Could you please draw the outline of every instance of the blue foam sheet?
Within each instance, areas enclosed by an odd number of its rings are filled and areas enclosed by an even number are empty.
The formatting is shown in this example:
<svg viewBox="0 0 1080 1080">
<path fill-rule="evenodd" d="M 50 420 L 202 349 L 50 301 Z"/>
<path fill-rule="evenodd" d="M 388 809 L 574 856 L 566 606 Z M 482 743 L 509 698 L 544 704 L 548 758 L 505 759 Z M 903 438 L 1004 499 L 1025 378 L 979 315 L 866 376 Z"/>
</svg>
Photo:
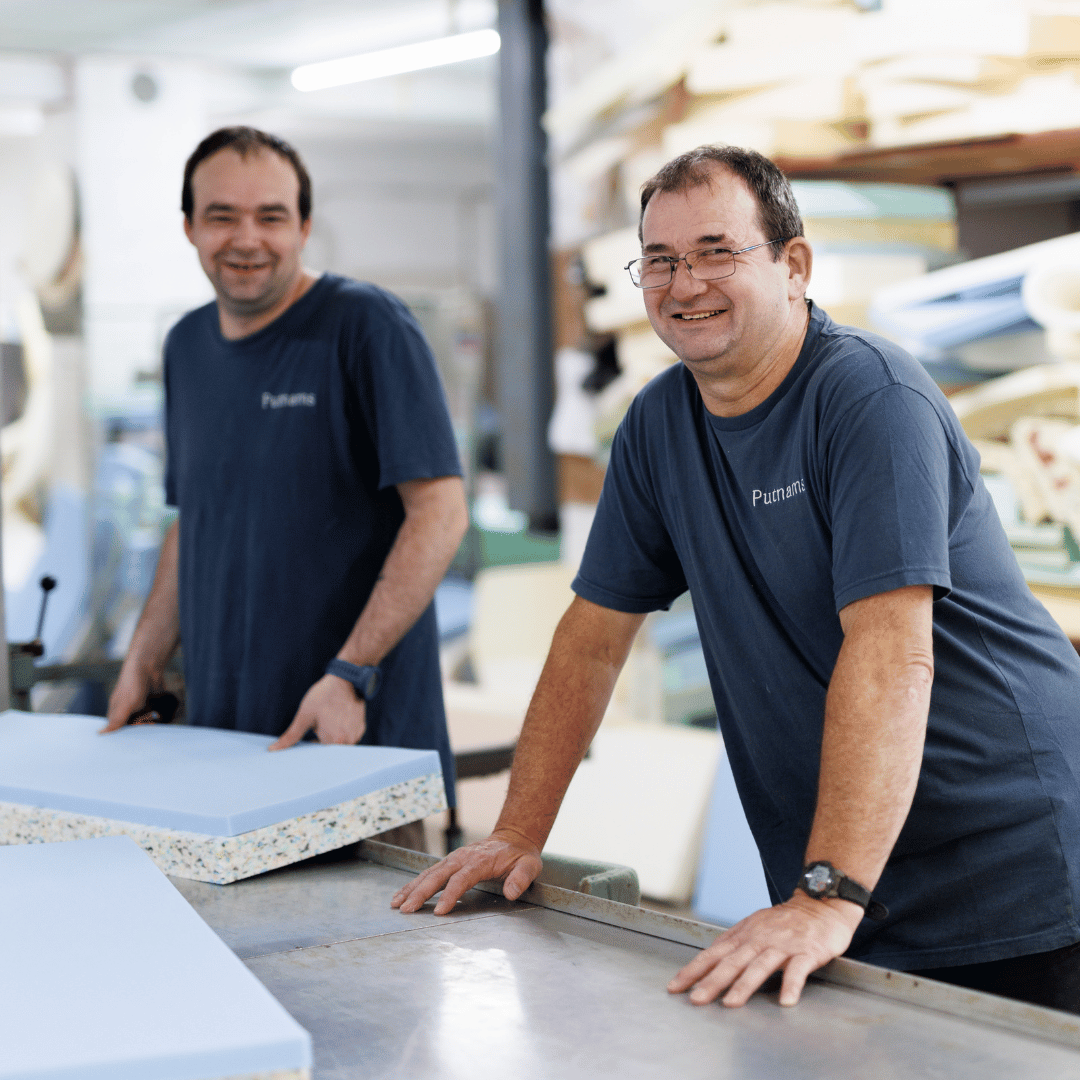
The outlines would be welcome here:
<svg viewBox="0 0 1080 1080">
<path fill-rule="evenodd" d="M 273 737 L 222 730 L 171 725 L 131 726 L 105 736 L 97 734 L 105 724 L 100 717 L 10 711 L 0 714 L 0 801 L 84 814 L 164 828 L 222 836 L 234 836 L 328 808 L 418 777 L 442 773 L 437 752 L 366 746 L 336 746 L 302 743 L 285 751 L 267 752 Z"/>
<path fill-rule="evenodd" d="M 0 925 L 5 926 L 0 987 L 0 1080 L 195 1080 L 310 1068 L 311 1038 L 209 928 L 133 840 L 122 836 L 70 842 L 0 848 Z"/>
<path fill-rule="evenodd" d="M 742 808 L 726 753 L 719 758 L 708 809 L 705 833 L 693 903 L 694 912 L 699 918 L 724 925 L 732 925 L 757 910 L 772 906 L 758 850 Z"/>
</svg>

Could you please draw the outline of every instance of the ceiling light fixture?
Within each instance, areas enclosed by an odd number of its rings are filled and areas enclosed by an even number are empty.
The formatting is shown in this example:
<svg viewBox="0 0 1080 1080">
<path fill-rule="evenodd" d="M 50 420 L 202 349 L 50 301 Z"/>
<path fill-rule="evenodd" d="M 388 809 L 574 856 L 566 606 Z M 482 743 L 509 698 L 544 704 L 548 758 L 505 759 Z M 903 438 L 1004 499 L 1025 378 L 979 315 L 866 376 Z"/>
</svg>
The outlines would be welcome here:
<svg viewBox="0 0 1080 1080">
<path fill-rule="evenodd" d="M 485 29 L 399 47 L 382 50 L 339 59 L 303 65 L 293 71 L 290 82 L 300 91 L 311 91 L 430 68 L 491 55 L 499 51 L 501 38 L 495 30 Z"/>
</svg>

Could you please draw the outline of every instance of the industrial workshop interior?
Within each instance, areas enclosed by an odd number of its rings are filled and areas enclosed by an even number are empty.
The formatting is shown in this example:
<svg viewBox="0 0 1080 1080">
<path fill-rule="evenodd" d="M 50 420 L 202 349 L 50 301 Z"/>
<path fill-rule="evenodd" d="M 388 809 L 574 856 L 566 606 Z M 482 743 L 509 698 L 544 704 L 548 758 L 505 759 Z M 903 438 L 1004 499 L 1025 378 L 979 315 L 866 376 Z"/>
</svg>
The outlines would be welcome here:
<svg viewBox="0 0 1080 1080">
<path fill-rule="evenodd" d="M 34 0 L 0 0 L 0 515 L 6 648 L 0 662 L 0 1080 L 464 1080 L 484 1073 L 538 1080 L 751 1080 L 1080 1078 L 1080 0 Z"/>
</svg>

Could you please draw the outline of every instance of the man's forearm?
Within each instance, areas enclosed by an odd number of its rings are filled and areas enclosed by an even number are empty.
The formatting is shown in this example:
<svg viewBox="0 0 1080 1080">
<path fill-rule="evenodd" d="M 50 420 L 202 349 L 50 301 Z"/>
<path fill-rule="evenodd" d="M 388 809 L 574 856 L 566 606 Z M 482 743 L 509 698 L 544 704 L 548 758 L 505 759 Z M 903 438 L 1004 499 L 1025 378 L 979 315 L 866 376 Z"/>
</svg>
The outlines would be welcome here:
<svg viewBox="0 0 1080 1080">
<path fill-rule="evenodd" d="M 435 592 L 457 550 L 468 523 L 461 480 L 452 477 L 399 485 L 406 513 L 374 588 L 348 638 L 338 654 L 339 658 L 358 665 L 377 665 L 404 636 L 431 602 Z"/>
<path fill-rule="evenodd" d="M 511 831 L 528 839 L 542 850 L 573 774 L 593 739 L 643 616 L 613 612 L 576 597 L 559 625 L 525 719 L 515 754 L 508 794 L 495 831 Z"/>
<path fill-rule="evenodd" d="M 492 836 L 455 851 L 396 892 L 391 904 L 404 912 L 413 912 L 438 891 L 443 890 L 434 914 L 447 915 L 466 891 L 482 880 L 503 879 L 505 897 L 517 899 L 542 869 L 540 854 L 570 781 L 598 726 L 643 616 L 612 611 L 576 597 L 558 626 L 517 745 L 506 802 Z"/>
<path fill-rule="evenodd" d="M 931 598 L 927 587 L 917 587 L 869 598 L 845 609 L 845 639 L 829 686 L 824 727 L 817 808 L 806 853 L 807 861 L 827 860 L 868 889 L 875 886 L 909 812 L 920 770 L 933 675 Z"/>
<path fill-rule="evenodd" d="M 168 528 L 164 538 L 152 587 L 131 641 L 126 662 L 156 675 L 161 673 L 178 646 L 180 638 L 178 596 L 179 519 Z"/>
</svg>

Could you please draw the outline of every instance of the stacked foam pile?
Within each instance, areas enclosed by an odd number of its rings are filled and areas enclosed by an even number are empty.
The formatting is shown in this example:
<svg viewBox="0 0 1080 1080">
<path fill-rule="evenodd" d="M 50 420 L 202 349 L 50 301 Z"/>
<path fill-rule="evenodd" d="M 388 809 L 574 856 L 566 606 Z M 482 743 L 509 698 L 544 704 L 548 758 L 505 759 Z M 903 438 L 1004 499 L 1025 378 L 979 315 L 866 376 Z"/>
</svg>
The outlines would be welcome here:
<svg viewBox="0 0 1080 1080">
<path fill-rule="evenodd" d="M 593 344 L 613 335 L 621 374 L 598 395 L 593 412 L 599 461 L 629 400 L 646 381 L 674 359 L 648 328 L 640 295 L 621 268 L 638 253 L 636 229 L 639 186 L 664 160 L 704 142 L 746 145 L 774 157 L 820 157 L 848 151 L 1080 127 L 1080 1 L 1064 0 L 778 0 L 721 4 L 711 0 L 676 2 L 634 48 L 599 39 L 600 32 L 581 7 L 555 0 L 553 10 L 555 72 L 551 108 L 545 120 L 552 146 L 555 247 L 577 255 L 594 298 L 584 305 L 584 324 Z M 866 312 L 875 290 L 937 269 L 955 250 L 954 216 L 946 193 L 909 192 L 906 206 L 878 185 L 815 191 L 803 184 L 798 196 L 818 258 L 812 295 L 843 321 L 871 327 Z M 606 49 L 610 57 L 597 65 L 585 59 Z"/>
</svg>

